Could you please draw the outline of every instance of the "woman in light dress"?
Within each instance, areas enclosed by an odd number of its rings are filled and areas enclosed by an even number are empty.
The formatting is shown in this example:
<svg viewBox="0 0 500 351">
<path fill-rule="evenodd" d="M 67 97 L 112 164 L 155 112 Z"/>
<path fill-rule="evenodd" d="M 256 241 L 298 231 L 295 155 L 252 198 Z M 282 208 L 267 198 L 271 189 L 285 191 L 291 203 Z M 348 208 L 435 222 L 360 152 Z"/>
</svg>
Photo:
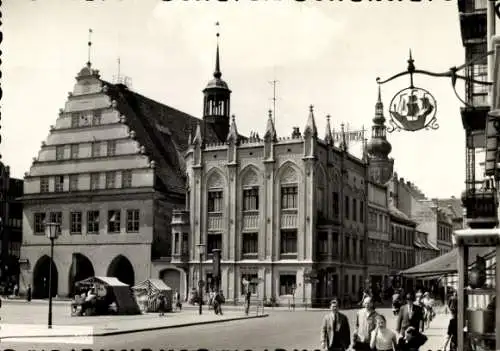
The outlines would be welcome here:
<svg viewBox="0 0 500 351">
<path fill-rule="evenodd" d="M 391 351 L 396 350 L 398 341 L 396 332 L 386 327 L 386 318 L 382 315 L 376 315 L 376 328 L 371 332 L 370 347 L 372 350 L 383 351 Z"/>
<path fill-rule="evenodd" d="M 427 292 L 423 295 L 422 302 L 424 310 L 424 321 L 426 329 L 430 328 L 430 324 L 433 319 L 435 315 L 433 308 L 434 302 L 429 293 L 430 292 Z"/>
</svg>

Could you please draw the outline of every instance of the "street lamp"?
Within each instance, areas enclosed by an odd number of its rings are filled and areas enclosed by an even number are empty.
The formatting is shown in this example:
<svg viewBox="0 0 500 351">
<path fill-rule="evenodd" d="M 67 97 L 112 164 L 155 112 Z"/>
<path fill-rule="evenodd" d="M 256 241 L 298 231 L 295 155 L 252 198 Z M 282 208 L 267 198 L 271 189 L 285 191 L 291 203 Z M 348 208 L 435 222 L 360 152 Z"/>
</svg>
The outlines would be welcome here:
<svg viewBox="0 0 500 351">
<path fill-rule="evenodd" d="M 45 224 L 45 231 L 46 235 L 50 240 L 50 257 L 49 280 L 49 301 L 48 324 L 48 329 L 52 328 L 52 280 L 53 260 L 54 240 L 57 239 L 59 232 L 59 223 L 53 222 L 49 222 Z"/>
<path fill-rule="evenodd" d="M 203 256 L 205 249 L 205 244 L 197 244 L 198 249 L 199 253 L 199 271 L 200 277 L 198 282 L 199 292 L 199 312 L 200 316 L 202 314 L 203 294 L 203 286 L 204 284 L 202 272 L 203 264 L 202 265 Z"/>
</svg>

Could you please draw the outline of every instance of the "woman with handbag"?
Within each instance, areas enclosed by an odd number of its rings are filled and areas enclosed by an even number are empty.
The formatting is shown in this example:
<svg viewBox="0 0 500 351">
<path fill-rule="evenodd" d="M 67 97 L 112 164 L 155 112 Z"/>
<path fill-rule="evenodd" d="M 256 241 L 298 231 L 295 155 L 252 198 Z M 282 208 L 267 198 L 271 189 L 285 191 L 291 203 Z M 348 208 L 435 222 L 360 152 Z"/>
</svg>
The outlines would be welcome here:
<svg viewBox="0 0 500 351">
<path fill-rule="evenodd" d="M 376 321 L 377 327 L 371 332 L 370 347 L 371 350 L 382 351 L 391 351 L 396 350 L 398 340 L 397 339 L 397 333 L 386 327 L 386 318 L 382 315 L 376 315 Z"/>
</svg>

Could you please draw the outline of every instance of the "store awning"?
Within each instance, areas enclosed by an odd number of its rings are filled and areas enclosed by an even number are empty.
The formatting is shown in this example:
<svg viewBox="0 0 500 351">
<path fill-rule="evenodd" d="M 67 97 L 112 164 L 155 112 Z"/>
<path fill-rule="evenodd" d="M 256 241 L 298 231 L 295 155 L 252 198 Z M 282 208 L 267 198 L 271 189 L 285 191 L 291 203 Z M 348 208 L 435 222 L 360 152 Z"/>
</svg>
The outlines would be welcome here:
<svg viewBox="0 0 500 351">
<path fill-rule="evenodd" d="M 445 254 L 421 264 L 400 272 L 401 275 L 410 278 L 436 278 L 444 275 L 457 273 L 458 257 L 458 249 L 456 248 Z M 477 255 L 484 256 L 488 258 L 494 254 L 496 249 L 489 247 L 469 247 L 469 259 L 468 266 L 472 265 L 475 261 Z"/>
</svg>

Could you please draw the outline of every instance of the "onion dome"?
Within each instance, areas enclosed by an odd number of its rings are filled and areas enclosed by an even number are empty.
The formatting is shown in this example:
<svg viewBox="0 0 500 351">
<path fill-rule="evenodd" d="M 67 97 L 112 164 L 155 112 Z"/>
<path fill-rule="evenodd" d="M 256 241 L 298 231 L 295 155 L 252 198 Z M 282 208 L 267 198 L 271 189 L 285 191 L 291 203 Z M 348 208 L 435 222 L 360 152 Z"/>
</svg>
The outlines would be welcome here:
<svg viewBox="0 0 500 351">
<path fill-rule="evenodd" d="M 392 151 L 392 147 L 390 143 L 386 138 L 386 133 L 385 118 L 383 114 L 383 104 L 381 100 L 381 94 L 379 86 L 378 94 L 378 98 L 377 102 L 375 106 L 375 116 L 373 119 L 372 133 L 372 137 L 367 146 L 367 151 L 370 156 L 377 158 L 387 158 L 391 151 Z"/>
</svg>

